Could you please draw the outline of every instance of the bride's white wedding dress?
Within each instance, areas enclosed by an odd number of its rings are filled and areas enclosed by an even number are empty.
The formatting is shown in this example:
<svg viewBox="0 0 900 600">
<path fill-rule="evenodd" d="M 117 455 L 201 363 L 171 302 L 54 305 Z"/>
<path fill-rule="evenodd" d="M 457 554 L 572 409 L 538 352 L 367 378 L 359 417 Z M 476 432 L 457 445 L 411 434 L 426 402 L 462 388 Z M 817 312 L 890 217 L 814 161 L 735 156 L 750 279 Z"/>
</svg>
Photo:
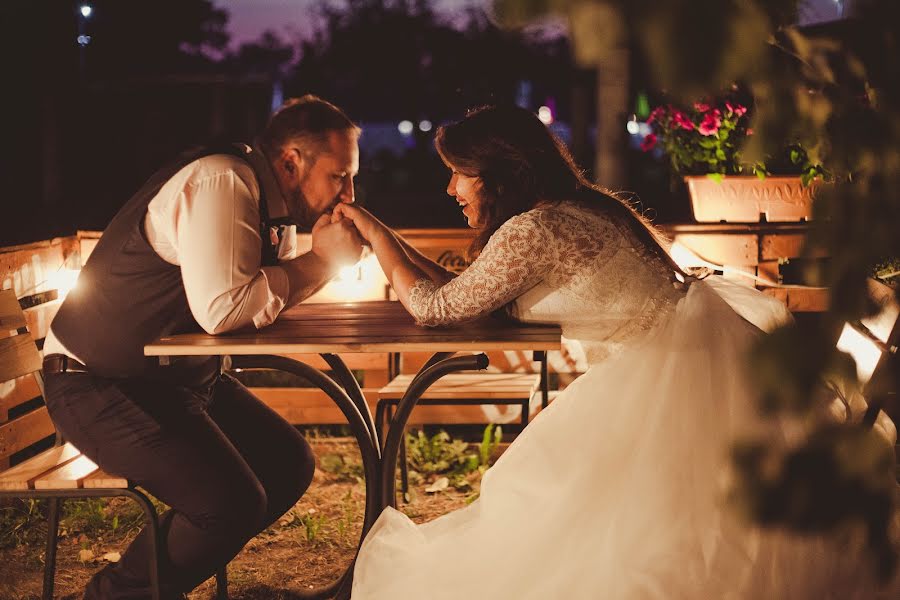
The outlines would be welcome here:
<svg viewBox="0 0 900 600">
<path fill-rule="evenodd" d="M 420 526 L 390 507 L 382 514 L 364 542 L 355 569 L 352 599 L 678 599 L 873 598 L 866 567 L 822 539 L 802 539 L 781 533 L 757 530 L 739 520 L 725 504 L 722 491 L 732 441 L 767 427 L 756 414 L 752 375 L 745 371 L 745 350 L 759 334 L 789 316 L 782 304 L 752 289 L 712 277 L 686 286 L 673 283 L 672 268 L 643 245 L 628 226 L 612 218 L 566 203 L 533 210 L 511 219 L 498 230 L 470 269 L 442 288 L 422 279 L 411 292 L 414 315 L 427 325 L 461 321 L 514 301 L 514 315 L 522 320 L 560 323 L 567 338 L 581 341 L 592 366 L 535 419 L 484 476 L 479 499 L 467 507 Z"/>
</svg>

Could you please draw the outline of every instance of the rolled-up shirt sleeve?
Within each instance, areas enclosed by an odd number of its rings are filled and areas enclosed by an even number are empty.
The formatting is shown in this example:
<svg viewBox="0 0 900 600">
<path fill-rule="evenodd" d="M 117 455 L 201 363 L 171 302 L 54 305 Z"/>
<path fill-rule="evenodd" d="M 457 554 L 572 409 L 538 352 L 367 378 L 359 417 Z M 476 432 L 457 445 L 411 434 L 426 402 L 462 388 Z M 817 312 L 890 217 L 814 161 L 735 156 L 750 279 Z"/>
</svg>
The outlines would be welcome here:
<svg viewBox="0 0 900 600">
<path fill-rule="evenodd" d="M 250 326 L 259 328 L 272 323 L 284 307 L 289 294 L 288 275 L 278 266 L 261 267 L 261 240 L 258 228 L 259 212 L 257 184 L 250 174 L 227 169 L 188 179 L 172 206 L 172 243 L 180 265 L 189 306 L 195 319 L 206 332 L 215 334 Z"/>
</svg>

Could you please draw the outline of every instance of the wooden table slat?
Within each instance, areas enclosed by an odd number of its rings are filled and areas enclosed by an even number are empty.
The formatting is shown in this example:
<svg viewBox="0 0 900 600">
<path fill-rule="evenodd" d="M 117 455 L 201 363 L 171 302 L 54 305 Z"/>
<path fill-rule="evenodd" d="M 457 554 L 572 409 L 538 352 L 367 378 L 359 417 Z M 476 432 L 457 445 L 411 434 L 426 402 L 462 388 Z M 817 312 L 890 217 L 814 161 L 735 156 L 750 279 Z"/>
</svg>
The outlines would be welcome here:
<svg viewBox="0 0 900 600">
<path fill-rule="evenodd" d="M 561 346 L 561 332 L 558 326 L 520 323 L 489 318 L 452 327 L 429 328 L 417 325 L 399 302 L 378 301 L 374 302 L 319 304 L 301 304 L 284 312 L 275 323 L 258 331 L 246 330 L 215 336 L 197 333 L 164 337 L 145 347 L 145 355 L 152 356 L 348 352 L 458 351 L 525 350 L 558 350 Z"/>
</svg>

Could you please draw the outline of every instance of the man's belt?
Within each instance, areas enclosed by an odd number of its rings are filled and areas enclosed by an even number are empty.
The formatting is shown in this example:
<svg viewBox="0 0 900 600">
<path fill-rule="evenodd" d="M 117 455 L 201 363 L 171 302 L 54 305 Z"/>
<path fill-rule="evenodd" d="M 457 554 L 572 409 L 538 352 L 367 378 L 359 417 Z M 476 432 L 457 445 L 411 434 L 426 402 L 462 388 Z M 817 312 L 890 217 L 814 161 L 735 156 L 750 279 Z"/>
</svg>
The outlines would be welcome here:
<svg viewBox="0 0 900 600">
<path fill-rule="evenodd" d="M 85 365 L 74 359 L 64 354 L 51 354 L 43 358 L 43 370 L 45 374 L 70 373 L 87 373 L 89 372 Z"/>
</svg>

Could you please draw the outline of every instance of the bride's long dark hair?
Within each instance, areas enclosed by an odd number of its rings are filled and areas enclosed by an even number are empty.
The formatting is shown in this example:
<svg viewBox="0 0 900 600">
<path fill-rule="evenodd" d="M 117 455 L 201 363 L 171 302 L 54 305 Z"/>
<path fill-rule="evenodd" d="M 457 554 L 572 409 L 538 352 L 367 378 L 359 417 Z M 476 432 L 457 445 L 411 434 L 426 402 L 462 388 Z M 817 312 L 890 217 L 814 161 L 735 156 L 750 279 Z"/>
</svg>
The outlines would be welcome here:
<svg viewBox="0 0 900 600">
<path fill-rule="evenodd" d="M 573 201 L 595 210 L 603 210 L 623 218 L 637 236 L 677 271 L 681 272 L 666 250 L 667 241 L 648 221 L 623 199 L 589 181 L 577 166 L 565 145 L 530 111 L 512 105 L 508 106 L 486 106 L 473 109 L 460 121 L 439 127 L 434 143 L 442 159 L 463 175 L 481 178 L 484 224 L 479 230 L 469 252 L 473 255 L 480 253 L 490 237 L 508 219 L 531 209 L 540 203 L 555 203 Z"/>
</svg>

